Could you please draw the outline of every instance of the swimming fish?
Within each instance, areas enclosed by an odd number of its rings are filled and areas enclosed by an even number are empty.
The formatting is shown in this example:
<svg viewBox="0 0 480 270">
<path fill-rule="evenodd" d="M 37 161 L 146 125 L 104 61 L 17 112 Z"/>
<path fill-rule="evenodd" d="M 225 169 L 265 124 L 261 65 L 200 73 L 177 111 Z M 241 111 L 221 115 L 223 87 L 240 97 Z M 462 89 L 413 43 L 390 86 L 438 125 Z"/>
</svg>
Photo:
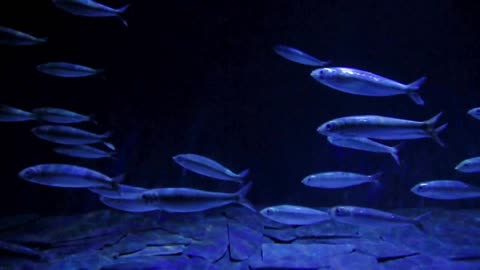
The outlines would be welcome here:
<svg viewBox="0 0 480 270">
<path fill-rule="evenodd" d="M 19 177 L 30 182 L 54 187 L 71 188 L 110 187 L 108 188 L 118 189 L 117 184 L 123 180 L 123 175 L 113 178 L 107 176 L 101 173 L 84 167 L 66 164 L 41 164 L 39 165 L 33 166 L 26 168 L 19 172 Z"/>
<path fill-rule="evenodd" d="M 96 122 L 93 115 L 84 115 L 64 109 L 48 107 L 43 107 L 41 108 L 36 108 L 32 110 L 32 114 L 33 113 L 37 119 L 53 123 L 68 124 L 84 122 L 91 121 L 96 124 Z"/>
<path fill-rule="evenodd" d="M 411 192 L 419 196 L 435 199 L 444 200 L 469 199 L 467 198 L 480 198 L 480 187 L 473 186 L 457 180 L 431 180 L 433 181 L 423 182 L 418 184 L 411 188 Z"/>
<path fill-rule="evenodd" d="M 148 189 L 140 187 L 132 186 L 128 185 L 118 184 L 118 188 L 117 189 L 113 189 L 109 187 L 101 187 L 89 188 L 90 191 L 99 195 L 103 197 L 118 199 L 140 199 L 140 195 L 144 192 L 148 190 Z"/>
<path fill-rule="evenodd" d="M 406 85 L 384 77 L 365 71 L 352 68 L 342 67 L 330 67 L 317 69 L 311 72 L 311 76 L 316 80 L 321 83 L 336 90 L 356 95 L 371 96 L 382 96 L 407 95 L 418 105 L 424 105 L 424 102 L 418 93 L 419 89 L 426 80 L 426 76 Z"/>
<path fill-rule="evenodd" d="M 480 107 L 475 107 L 477 108 L 473 108 L 468 111 L 467 114 L 474 118 L 478 120 L 480 120 Z"/>
<path fill-rule="evenodd" d="M 402 144 L 399 144 L 395 146 L 391 146 L 385 145 L 367 138 L 361 137 L 350 137 L 332 136 L 328 136 L 327 140 L 332 144 L 341 147 L 359 150 L 380 153 L 386 153 L 390 154 L 397 164 L 400 165 L 400 162 L 398 154 L 400 148 Z"/>
<path fill-rule="evenodd" d="M 249 174 L 249 168 L 237 174 L 234 173 L 217 162 L 209 158 L 195 154 L 180 154 L 173 157 L 174 161 L 181 166 L 186 169 L 201 175 L 221 180 L 243 183 L 243 179 Z"/>
<path fill-rule="evenodd" d="M 480 172 L 480 157 L 472 157 L 474 158 L 469 158 L 462 161 L 455 167 L 455 170 L 465 173 L 475 173 Z"/>
<path fill-rule="evenodd" d="M 128 27 L 127 21 L 120 16 L 126 11 L 130 4 L 124 6 L 117 9 L 112 8 L 108 6 L 101 4 L 92 0 L 53 0 L 53 4 L 59 8 L 73 15 L 79 16 L 94 17 L 115 17 L 122 21 L 123 24 Z"/>
<path fill-rule="evenodd" d="M 8 105 L 0 104 L 0 122 L 22 122 L 26 121 L 35 120 L 36 119 L 34 115 L 30 112 L 25 111 L 20 109 L 9 106 Z"/>
<path fill-rule="evenodd" d="M 8 27 L 2 26 L 0 26 L 0 45 L 19 46 L 27 46 L 43 44 L 47 42 L 48 38 L 41 38 L 35 37 L 31 35 Z"/>
<path fill-rule="evenodd" d="M 111 208 L 127 212 L 138 213 L 157 211 L 159 210 L 157 207 L 148 203 L 144 200 L 140 198 L 132 198 L 126 199 L 120 198 L 116 198 L 101 196 L 100 201 L 107 206 Z"/>
<path fill-rule="evenodd" d="M 91 144 L 103 141 L 108 138 L 113 134 L 111 132 L 107 132 L 103 134 L 97 134 L 93 133 L 80 129 L 68 126 L 58 125 L 41 125 L 43 126 L 38 126 L 32 129 L 33 134 L 39 138 L 48 141 L 59 144 L 70 145 L 80 145 Z"/>
<path fill-rule="evenodd" d="M 113 158 L 115 157 L 116 152 L 109 152 L 93 147 L 89 145 L 66 145 L 64 146 L 59 146 L 54 148 L 53 151 L 60 154 L 72 157 L 90 159 Z"/>
<path fill-rule="evenodd" d="M 238 192 L 232 193 L 213 192 L 189 188 L 160 188 L 148 190 L 140 196 L 147 202 L 161 210 L 168 212 L 174 212 L 181 213 L 202 211 L 227 205 L 237 203 L 253 211 L 256 211 L 252 204 L 245 198 L 252 185 L 251 181 L 241 188 Z"/>
<path fill-rule="evenodd" d="M 65 62 L 51 62 L 43 64 L 37 65 L 37 70 L 45 74 L 58 77 L 69 78 L 75 78 L 91 76 L 97 75 L 102 73 L 105 71 L 102 69 L 94 69 L 89 67 L 71 63 Z"/>
<path fill-rule="evenodd" d="M 328 121 L 321 125 L 317 130 L 321 134 L 327 136 L 360 137 L 365 137 L 373 139 L 388 140 L 404 140 L 426 138 L 433 138 L 439 144 L 444 147 L 446 146 L 437 135 L 447 127 L 447 123 L 435 128 L 435 126 L 443 113 L 439 113 L 427 121 L 415 121 L 395 118 L 375 115 L 347 116 Z"/>
<path fill-rule="evenodd" d="M 275 45 L 273 48 L 276 53 L 284 58 L 297 63 L 312 66 L 324 66 L 328 64 L 330 62 L 326 61 L 322 61 L 297 49 L 288 46 L 282 45 Z"/>
<path fill-rule="evenodd" d="M 328 213 L 323 211 L 317 210 L 312 208 L 294 205 L 276 205 L 278 206 L 273 206 L 262 209 L 260 213 L 265 217 L 280 223 L 290 225 L 307 225 L 314 224 L 329 220 L 331 219 Z"/>
<path fill-rule="evenodd" d="M 326 172 L 309 175 L 302 180 L 302 183 L 307 186 L 319 188 L 334 189 L 349 187 L 366 183 L 372 183 L 379 186 L 379 179 L 382 174 L 384 174 L 380 172 L 372 175 L 365 175 L 356 173 L 339 171 L 334 171 L 330 172 Z"/>
<path fill-rule="evenodd" d="M 329 213 L 333 220 L 339 222 L 359 226 L 367 226 L 381 228 L 385 228 L 410 225 L 413 225 L 422 231 L 424 230 L 421 220 L 431 213 L 429 212 L 425 213 L 415 218 L 411 218 L 398 215 L 392 213 L 370 208 L 359 207 L 355 206 L 335 206 L 330 209 Z"/>
</svg>

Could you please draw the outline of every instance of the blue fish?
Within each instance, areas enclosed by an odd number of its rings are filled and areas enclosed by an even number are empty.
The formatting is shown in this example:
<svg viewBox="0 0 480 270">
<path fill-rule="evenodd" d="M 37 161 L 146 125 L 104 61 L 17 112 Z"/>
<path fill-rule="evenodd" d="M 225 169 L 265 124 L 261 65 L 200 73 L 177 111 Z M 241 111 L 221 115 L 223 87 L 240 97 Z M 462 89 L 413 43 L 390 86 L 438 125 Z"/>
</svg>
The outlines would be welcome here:
<svg viewBox="0 0 480 270">
<path fill-rule="evenodd" d="M 50 62 L 43 64 L 37 65 L 37 70 L 45 74 L 58 77 L 69 78 L 78 78 L 92 76 L 100 74 L 105 71 L 102 69 L 95 69 L 88 67 L 76 64 L 65 62 Z"/>
<path fill-rule="evenodd" d="M 47 121 L 47 122 L 63 124 L 68 124 L 84 122 L 90 121 L 97 124 L 95 120 L 93 115 L 84 115 L 67 110 L 58 108 L 46 107 L 36 108 L 32 110 L 32 112 L 38 120 Z"/>
<path fill-rule="evenodd" d="M 312 66 L 324 66 L 328 64 L 330 62 L 326 61 L 322 61 L 297 49 L 288 46 L 282 45 L 275 45 L 273 48 L 276 53 L 284 58 L 297 63 Z"/>
<path fill-rule="evenodd" d="M 23 122 L 27 121 L 34 120 L 36 119 L 35 115 L 30 112 L 25 111 L 20 109 L 9 106 L 4 104 L 0 104 L 0 122 Z"/>
<path fill-rule="evenodd" d="M 48 141 L 55 143 L 67 145 L 79 145 L 92 144 L 102 142 L 109 137 L 113 134 L 111 132 L 107 132 L 103 134 L 97 134 L 93 133 L 80 129 L 68 126 L 58 125 L 42 125 L 32 129 L 32 133 L 39 138 Z"/>
<path fill-rule="evenodd" d="M 278 205 L 265 208 L 260 211 L 260 214 L 270 219 L 283 224 L 292 225 L 307 225 L 314 224 L 330 220 L 332 220 L 327 212 L 322 211 L 307 207 L 294 205 Z"/>
<path fill-rule="evenodd" d="M 122 21 L 125 26 L 128 26 L 127 20 L 123 19 L 121 15 L 126 11 L 129 6 L 129 4 L 117 9 L 112 8 L 94 1 L 92 0 L 53 0 L 53 4 L 59 8 L 73 15 L 79 16 L 92 17 L 113 17 L 117 18 Z"/>
<path fill-rule="evenodd" d="M 136 213 L 140 213 L 156 211 L 161 210 L 157 207 L 147 202 L 141 198 L 127 198 L 129 199 L 121 198 L 116 198 L 104 196 L 100 196 L 100 201 L 105 205 L 111 208 L 127 212 Z"/>
<path fill-rule="evenodd" d="M 114 158 L 116 153 L 114 152 L 109 152 L 87 145 L 68 145 L 64 146 L 59 146 L 54 148 L 53 151 L 60 154 L 72 157 L 88 159 Z"/>
<path fill-rule="evenodd" d="M 319 82 L 334 89 L 351 94 L 367 96 L 384 96 L 407 95 L 418 105 L 424 105 L 424 102 L 418 93 L 419 88 L 423 85 L 426 80 L 425 76 L 409 84 L 403 84 L 393 80 L 365 71 L 351 68 L 341 67 L 318 68 L 310 73 L 312 77 Z"/>
<path fill-rule="evenodd" d="M 367 175 L 349 172 L 339 171 L 333 171 L 329 172 L 326 172 L 309 175 L 302 180 L 302 184 L 311 187 L 330 189 L 336 189 L 354 186 L 363 184 L 368 183 L 378 185 L 380 185 L 379 178 L 384 174 L 380 172 L 372 175 Z"/>
<path fill-rule="evenodd" d="M 46 38 L 41 38 L 35 37 L 29 34 L 10 28 L 2 26 L 0 26 L 0 45 L 17 46 L 29 46 L 42 44 L 46 43 L 48 39 Z"/>
<path fill-rule="evenodd" d="M 423 182 L 416 185 L 410 191 L 419 196 L 433 199 L 446 200 L 468 199 L 471 198 L 480 198 L 480 187 L 473 186 L 457 180 L 431 180 L 433 181 Z"/>
</svg>

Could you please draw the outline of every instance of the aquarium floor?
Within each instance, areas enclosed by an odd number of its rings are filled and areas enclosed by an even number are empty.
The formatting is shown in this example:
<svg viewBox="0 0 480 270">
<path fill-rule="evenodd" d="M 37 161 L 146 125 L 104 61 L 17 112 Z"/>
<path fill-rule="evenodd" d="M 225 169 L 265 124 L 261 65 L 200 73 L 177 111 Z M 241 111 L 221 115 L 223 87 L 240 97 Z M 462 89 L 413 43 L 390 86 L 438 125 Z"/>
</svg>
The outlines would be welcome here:
<svg viewBox="0 0 480 270">
<path fill-rule="evenodd" d="M 286 226 L 267 220 L 257 214 L 236 206 L 195 214 L 169 214 L 157 212 L 145 214 L 133 214 L 110 210 L 102 210 L 74 216 L 53 216 L 23 215 L 0 218 L 0 269 L 176 269 L 190 269 L 194 270 L 211 269 L 326 269 L 403 269 L 434 269 L 480 269 L 480 210 L 402 209 L 392 211 L 403 215 L 415 216 L 430 210 L 432 214 L 424 220 L 425 233 L 412 226 L 389 229 L 373 229 L 326 222 L 320 224 L 296 227 Z"/>
</svg>

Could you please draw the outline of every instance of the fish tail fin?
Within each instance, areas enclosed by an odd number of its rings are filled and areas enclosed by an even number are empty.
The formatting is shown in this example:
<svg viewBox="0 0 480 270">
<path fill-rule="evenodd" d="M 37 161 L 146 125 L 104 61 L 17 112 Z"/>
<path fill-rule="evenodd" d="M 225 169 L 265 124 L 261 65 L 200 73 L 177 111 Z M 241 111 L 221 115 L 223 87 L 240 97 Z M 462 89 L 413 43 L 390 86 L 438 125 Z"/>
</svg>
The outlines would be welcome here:
<svg viewBox="0 0 480 270">
<path fill-rule="evenodd" d="M 243 170 L 243 171 L 239 173 L 239 177 L 242 178 L 244 178 L 249 175 L 250 171 L 249 169 L 247 169 Z"/>
<path fill-rule="evenodd" d="M 112 178 L 112 182 L 116 183 L 117 184 L 118 184 L 124 181 L 125 179 L 126 174 L 125 173 L 121 173 L 123 174 L 120 174 Z"/>
<path fill-rule="evenodd" d="M 122 16 L 118 14 L 118 15 L 115 16 L 118 20 L 122 22 L 122 24 L 126 27 L 128 27 L 128 23 Z"/>
<path fill-rule="evenodd" d="M 407 94 L 417 105 L 424 105 L 424 102 L 420 95 L 417 93 L 415 92 L 420 89 L 420 88 L 425 82 L 427 78 L 424 76 L 407 85 L 407 87 L 406 87 L 408 91 Z"/>
<path fill-rule="evenodd" d="M 112 143 L 108 142 L 103 142 L 104 145 L 108 148 L 113 151 L 116 151 L 116 149 L 114 145 Z"/>
<path fill-rule="evenodd" d="M 111 153 L 110 154 L 110 158 L 114 160 L 118 160 L 119 158 L 118 157 L 118 153 L 117 152 L 113 152 Z"/>
<path fill-rule="evenodd" d="M 113 132 L 112 131 L 108 131 L 104 133 L 100 136 L 103 138 L 110 138 L 113 134 Z"/>
<path fill-rule="evenodd" d="M 381 185 L 380 179 L 381 179 L 384 173 L 382 172 L 378 172 L 374 174 L 369 176 L 373 183 L 378 186 L 379 185 Z"/>
<path fill-rule="evenodd" d="M 448 124 L 449 123 L 446 123 L 437 128 L 433 128 L 437 123 L 440 117 L 442 116 L 443 112 L 438 113 L 438 114 L 426 121 L 427 127 L 427 131 L 430 135 L 440 146 L 445 147 L 446 147 L 446 145 L 440 138 L 438 134 L 447 128 Z"/>
<path fill-rule="evenodd" d="M 251 182 L 249 182 L 243 186 L 236 194 L 238 197 L 237 203 L 255 212 L 256 212 L 256 210 L 253 205 L 246 197 L 251 188 L 253 183 Z"/>
<path fill-rule="evenodd" d="M 47 43 L 49 40 L 49 38 L 47 37 L 43 37 L 38 39 L 43 43 Z"/>
<path fill-rule="evenodd" d="M 87 117 L 89 117 L 89 119 L 93 124 L 98 125 L 98 121 L 96 120 L 96 116 L 95 114 L 91 114 Z"/>
<path fill-rule="evenodd" d="M 414 92 L 408 92 L 407 94 L 415 103 L 415 104 L 423 106 L 425 104 L 423 99 L 422 98 L 418 93 Z"/>
<path fill-rule="evenodd" d="M 392 151 L 390 153 L 392 157 L 399 166 L 400 166 L 400 159 L 398 153 L 404 146 L 405 144 L 405 142 L 402 142 L 392 147 Z"/>
<path fill-rule="evenodd" d="M 124 6 L 117 9 L 117 13 L 123 13 L 128 9 L 131 4 L 128 4 L 124 5 Z"/>
<path fill-rule="evenodd" d="M 414 218 L 414 224 L 418 229 L 424 233 L 426 233 L 425 227 L 424 226 L 422 222 L 422 220 L 426 217 L 431 215 L 433 213 L 430 211 L 427 212 L 422 214 Z"/>
</svg>

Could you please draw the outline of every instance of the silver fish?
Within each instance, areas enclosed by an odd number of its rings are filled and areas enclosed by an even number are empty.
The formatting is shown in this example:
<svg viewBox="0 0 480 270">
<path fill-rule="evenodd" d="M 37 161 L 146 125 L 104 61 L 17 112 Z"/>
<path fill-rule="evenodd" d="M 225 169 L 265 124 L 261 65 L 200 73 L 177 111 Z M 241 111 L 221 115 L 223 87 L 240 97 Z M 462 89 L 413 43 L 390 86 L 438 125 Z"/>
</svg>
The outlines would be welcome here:
<svg viewBox="0 0 480 270">
<path fill-rule="evenodd" d="M 84 115 L 64 109 L 48 107 L 44 107 L 40 108 L 36 108 L 31 111 L 35 115 L 37 119 L 53 123 L 68 124 L 84 122 L 91 121 L 96 124 L 96 122 L 93 115 Z"/>
<path fill-rule="evenodd" d="M 327 140 L 332 144 L 341 147 L 359 150 L 380 153 L 386 153 L 390 154 L 396 163 L 400 166 L 400 162 L 398 154 L 400 148 L 402 144 L 399 144 L 395 146 L 391 146 L 385 145 L 367 138 L 361 137 L 350 137 L 332 136 L 328 136 Z"/>
<path fill-rule="evenodd" d="M 444 147 L 446 146 L 437 135 L 447 127 L 447 123 L 435 128 L 442 114 L 443 113 L 439 113 L 427 121 L 415 121 L 375 115 L 350 116 L 338 118 L 324 123 L 316 130 L 321 134 L 327 136 L 358 137 L 364 137 L 373 139 L 388 140 L 405 140 L 425 138 L 433 138 L 439 144 Z"/>
<path fill-rule="evenodd" d="M 117 189 L 118 182 L 123 181 L 123 175 L 115 178 L 112 178 L 101 173 L 84 167 L 66 164 L 42 164 L 34 166 L 26 168 L 19 172 L 19 177 L 30 182 L 49 186 L 67 188 L 79 188 L 102 187 L 107 187 Z"/>
<path fill-rule="evenodd" d="M 433 180 L 426 182 L 420 183 L 414 186 L 411 190 L 416 195 L 432 199 L 447 200 L 465 199 L 472 198 L 480 198 L 480 187 L 473 186 L 457 180 Z"/>
<path fill-rule="evenodd" d="M 140 195 L 144 192 L 148 190 L 148 189 L 140 187 L 118 184 L 118 188 L 117 189 L 113 189 L 108 187 L 103 187 L 89 188 L 90 191 L 104 197 L 116 199 L 140 199 Z"/>
<path fill-rule="evenodd" d="M 34 115 L 30 112 L 25 111 L 20 109 L 9 106 L 8 105 L 0 104 L 0 122 L 23 122 L 27 121 L 34 120 L 36 119 Z"/>
<path fill-rule="evenodd" d="M 328 211 L 334 221 L 359 226 L 367 226 L 381 228 L 387 228 L 400 226 L 413 225 L 422 231 L 424 230 L 421 220 L 431 213 L 429 212 L 425 213 L 415 218 L 411 218 L 398 215 L 392 213 L 370 208 L 359 207 L 355 206 L 335 206 Z"/>
<path fill-rule="evenodd" d="M 322 61 L 297 49 L 288 46 L 282 45 L 275 45 L 273 48 L 276 53 L 284 58 L 297 63 L 312 66 L 323 66 L 327 65 L 330 61 Z"/>
<path fill-rule="evenodd" d="M 468 111 L 467 114 L 474 118 L 478 120 L 480 120 L 480 107 L 475 107 L 477 108 L 473 108 Z"/>
<path fill-rule="evenodd" d="M 330 172 L 326 172 L 309 175 L 302 180 L 302 184 L 307 186 L 319 188 L 334 189 L 349 187 L 358 185 L 366 183 L 371 183 L 376 185 L 380 185 L 379 179 L 382 174 L 384 174 L 380 172 L 372 175 L 365 175 L 356 173 L 339 171 L 334 171 Z"/>
<path fill-rule="evenodd" d="M 58 77 L 69 78 L 75 78 L 91 76 L 97 75 L 102 73 L 105 71 L 102 69 L 94 69 L 89 67 L 71 63 L 65 62 L 51 62 L 43 64 L 37 65 L 37 70 L 45 74 Z"/>
<path fill-rule="evenodd" d="M 276 206 L 272 206 L 263 209 L 259 212 L 265 217 L 280 223 L 290 225 L 307 225 L 314 224 L 330 220 L 331 219 L 328 213 L 323 211 L 317 210 L 312 208 L 294 205 L 280 205 Z"/>
<path fill-rule="evenodd" d="M 92 17 L 113 17 L 117 18 L 122 21 L 125 26 L 129 26 L 128 25 L 127 21 L 120 16 L 126 11 L 130 4 L 124 6 L 117 9 L 112 8 L 108 6 L 101 4 L 92 0 L 53 0 L 53 4 L 57 7 L 73 15 L 79 16 Z"/>
<path fill-rule="evenodd" d="M 54 147 L 53 151 L 60 154 L 72 157 L 90 159 L 113 158 L 115 157 L 116 152 L 109 152 L 87 145 L 67 145 L 63 146 Z"/>
<path fill-rule="evenodd" d="M 127 212 L 138 213 L 157 211 L 159 210 L 157 207 L 148 203 L 144 200 L 140 198 L 129 198 L 131 199 L 115 198 L 101 196 L 100 201 L 107 206 L 111 208 Z"/>
<path fill-rule="evenodd" d="M 319 82 L 334 89 L 351 94 L 369 96 L 382 96 L 407 95 L 418 105 L 424 105 L 424 102 L 417 92 L 422 85 L 426 81 L 426 77 L 423 77 L 409 84 L 403 84 L 387 78 L 365 71 L 352 68 L 342 67 L 330 67 L 317 69 L 311 72 L 312 77 Z"/>
<path fill-rule="evenodd" d="M 480 157 L 472 157 L 474 158 L 469 158 L 462 161 L 455 167 L 455 170 L 465 173 L 476 173 L 480 172 Z"/>
<path fill-rule="evenodd" d="M 39 138 L 47 141 L 59 144 L 70 145 L 81 145 L 90 144 L 102 142 L 113 134 L 111 132 L 107 132 L 103 134 L 97 134 L 93 133 L 80 129 L 68 126 L 58 125 L 41 125 L 43 126 L 38 126 L 32 129 L 32 133 Z"/>
<path fill-rule="evenodd" d="M 241 188 L 238 192 L 232 193 L 213 192 L 189 188 L 161 188 L 148 190 L 140 196 L 147 202 L 161 210 L 168 212 L 178 212 L 182 213 L 187 212 L 196 212 L 224 206 L 230 204 L 237 203 L 255 212 L 255 209 L 245 197 L 250 189 L 253 182 L 249 182 Z"/>
<path fill-rule="evenodd" d="M 238 174 L 233 173 L 233 172 L 217 162 L 209 158 L 202 156 L 194 154 L 180 154 L 173 157 L 174 161 L 181 166 L 186 169 L 201 175 L 221 180 L 243 183 L 243 179 L 249 174 L 249 169 L 244 170 Z"/>
<path fill-rule="evenodd" d="M 19 46 L 29 46 L 42 44 L 46 43 L 48 39 L 46 38 L 41 38 L 35 37 L 31 35 L 8 27 L 0 26 L 0 45 Z"/>
</svg>

